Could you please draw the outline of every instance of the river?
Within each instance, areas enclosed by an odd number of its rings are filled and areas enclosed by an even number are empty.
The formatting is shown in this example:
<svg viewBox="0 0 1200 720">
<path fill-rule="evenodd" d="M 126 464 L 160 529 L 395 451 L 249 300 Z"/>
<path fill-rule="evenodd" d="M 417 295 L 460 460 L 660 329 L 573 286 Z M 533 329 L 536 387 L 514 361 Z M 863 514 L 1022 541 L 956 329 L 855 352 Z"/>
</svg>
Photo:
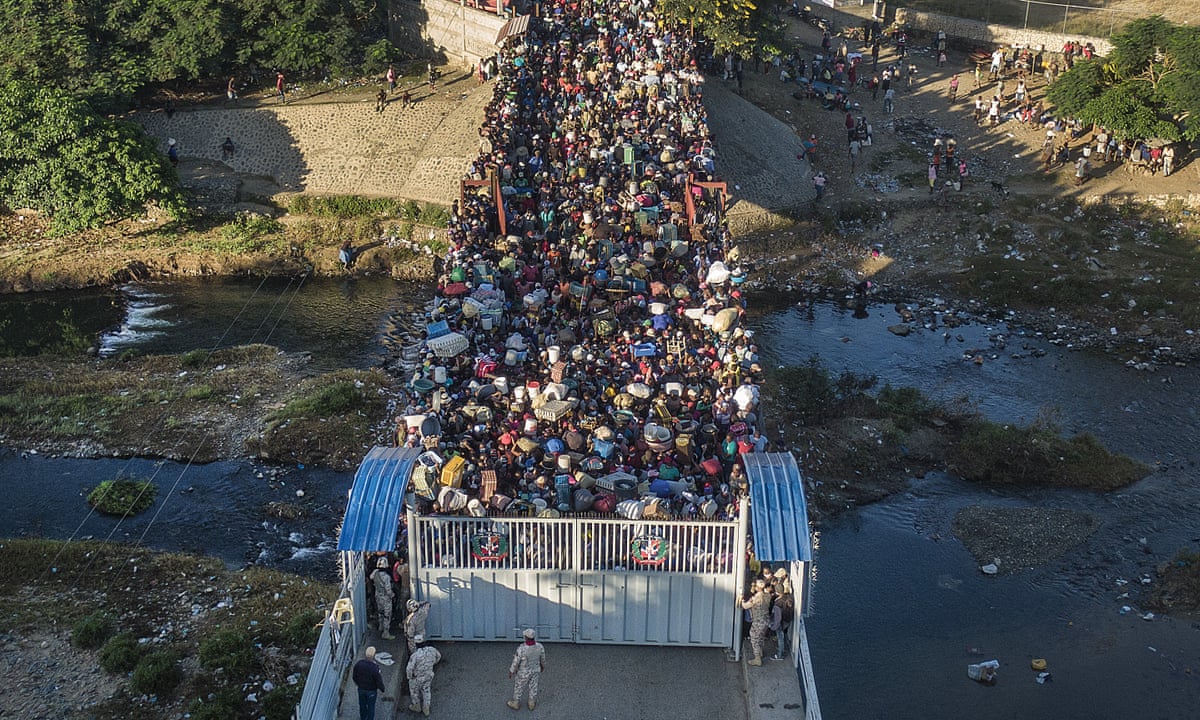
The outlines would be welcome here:
<svg viewBox="0 0 1200 720">
<path fill-rule="evenodd" d="M 880 383 L 915 386 L 941 401 L 965 397 L 993 420 L 1025 422 L 1048 412 L 1069 432 L 1090 431 L 1111 447 L 1157 467 L 1152 475 L 1129 489 L 1105 495 L 1051 490 L 990 491 L 935 472 L 912 482 L 908 492 L 826 523 L 818 532 L 809 635 L 824 716 L 833 720 L 929 718 L 1189 718 L 1200 705 L 1200 625 L 1164 616 L 1143 620 L 1135 601 L 1123 596 L 1180 547 L 1200 542 L 1200 492 L 1195 479 L 1200 374 L 1188 367 L 1139 372 L 1101 354 L 1071 351 L 1003 325 L 971 323 L 948 331 L 917 329 L 906 338 L 887 331 L 898 319 L 891 307 L 873 308 L 860 320 L 833 303 L 769 310 L 751 324 L 768 362 L 797 361 L 816 353 L 829 368 L 878 376 Z M 127 539 L 166 549 L 208 552 L 233 565 L 258 562 L 329 578 L 334 571 L 334 534 L 352 476 L 301 467 L 267 468 L 236 461 L 193 466 L 144 460 L 71 460 L 30 455 L 16 450 L 0 454 L 0 479 L 10 496 L 0 514 L 0 534 Z M 375 366 L 401 338 L 401 324 L 427 291 L 382 280 L 324 280 L 305 283 L 234 281 L 150 285 L 35 298 L 46 320 L 97 340 L 100 353 L 181 351 L 257 341 L 310 352 L 318 368 Z M 949 529 L 955 511 L 969 504 L 1064 507 L 1093 513 L 1101 527 L 1090 540 L 1053 563 L 1009 576 L 985 577 Z M 89 514 L 81 494 L 95 479 L 120 473 L 155 478 L 161 499 L 149 513 L 124 522 Z M 294 501 L 299 489 L 311 514 L 298 521 L 275 520 L 262 511 L 269 501 Z M 1000 683 L 988 688 L 966 679 L 967 663 L 1000 659 Z M 1052 679 L 1039 685 L 1028 661 L 1047 658 Z M 0 328 L 11 325 L 8 304 L 33 300 L 0 298 Z M 1008 338 L 1002 350 L 994 341 L 998 332 Z M 966 359 L 983 353 L 982 366 Z"/>
<path fill-rule="evenodd" d="M 901 320 L 892 307 L 873 307 L 863 319 L 832 303 L 791 307 L 768 314 L 755 324 L 767 361 L 797 360 L 816 353 L 829 368 L 876 376 L 880 384 L 917 387 L 930 396 L 945 401 L 965 398 L 994 421 L 1024 423 L 1046 414 L 1071 433 L 1090 431 L 1107 445 L 1157 468 L 1151 476 L 1128 489 L 1107 494 L 1057 490 L 987 490 L 936 472 L 911 482 L 909 491 L 826 524 L 817 534 L 816 571 L 809 635 L 824 717 L 833 720 L 932 718 L 1189 718 L 1200 705 L 1200 624 L 1168 617 L 1145 619 L 1135 600 L 1142 578 L 1183 546 L 1200 544 L 1200 485 L 1196 481 L 1199 374 L 1192 368 L 1167 367 L 1154 372 L 1135 370 L 1103 354 L 1066 349 L 1002 323 L 974 323 L 951 329 L 917 329 L 905 338 L 887 331 Z M 1059 507 L 1089 512 L 1100 520 L 1099 531 L 1058 561 L 1009 576 L 987 577 L 950 531 L 955 511 L 970 504 Z M 966 679 L 966 665 L 992 659 L 1001 661 L 999 684 L 989 688 Z M 1048 659 L 1051 681 L 1040 685 L 1028 662 L 1035 657 Z"/>
</svg>

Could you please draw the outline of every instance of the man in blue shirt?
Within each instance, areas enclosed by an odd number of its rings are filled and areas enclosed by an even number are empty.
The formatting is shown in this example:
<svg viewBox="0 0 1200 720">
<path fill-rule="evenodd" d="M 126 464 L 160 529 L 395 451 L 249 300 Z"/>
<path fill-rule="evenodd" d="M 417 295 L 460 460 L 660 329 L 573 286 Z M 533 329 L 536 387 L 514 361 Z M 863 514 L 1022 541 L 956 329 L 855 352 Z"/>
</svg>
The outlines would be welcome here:
<svg viewBox="0 0 1200 720">
<path fill-rule="evenodd" d="M 357 662 L 353 667 L 352 676 L 354 682 L 358 689 L 360 720 L 374 720 L 377 694 L 385 689 L 379 665 L 375 660 L 376 648 L 372 646 L 365 649 L 365 657 Z"/>
</svg>

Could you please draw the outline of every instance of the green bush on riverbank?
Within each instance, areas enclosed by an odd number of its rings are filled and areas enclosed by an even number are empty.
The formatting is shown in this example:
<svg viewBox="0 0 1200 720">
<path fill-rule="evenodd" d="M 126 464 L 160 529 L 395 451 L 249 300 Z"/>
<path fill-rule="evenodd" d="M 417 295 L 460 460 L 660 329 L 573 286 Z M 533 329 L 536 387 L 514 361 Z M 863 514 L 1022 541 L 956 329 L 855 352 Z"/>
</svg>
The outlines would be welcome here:
<svg viewBox="0 0 1200 720">
<path fill-rule="evenodd" d="M 1044 419 L 1027 426 L 997 424 L 984 419 L 965 402 L 948 405 L 934 403 L 915 389 L 886 386 L 874 392 L 875 379 L 844 372 L 835 376 L 814 356 L 803 364 L 772 370 L 765 402 L 776 427 L 801 454 L 805 475 L 819 482 L 813 498 L 816 509 L 833 513 L 850 505 L 880 499 L 914 473 L 943 467 L 967 480 L 992 485 L 1044 485 L 1105 491 L 1129 485 L 1150 472 L 1145 466 L 1125 456 L 1109 452 L 1093 436 L 1085 434 L 1065 439 L 1057 426 Z"/>
<path fill-rule="evenodd" d="M 991 485 L 1044 485 L 1105 491 L 1127 486 L 1146 475 L 1150 469 L 1126 456 L 1110 452 L 1088 433 L 1066 438 L 1062 437 L 1060 429 L 1051 423 L 1039 420 L 1028 427 L 993 423 L 974 417 L 966 425 L 958 441 L 954 443 L 949 461 L 950 469 L 966 479 Z"/>
<path fill-rule="evenodd" d="M 449 219 L 449 211 L 440 205 L 390 197 L 368 197 L 353 195 L 337 195 L 327 196 L 298 194 L 291 199 L 287 207 L 289 214 L 344 219 L 374 217 L 406 220 L 433 227 L 445 227 Z"/>
<path fill-rule="evenodd" d="M 122 478 L 103 481 L 88 494 L 88 503 L 99 512 L 122 518 L 142 513 L 151 507 L 157 494 L 157 487 L 151 482 L 143 480 L 134 480 Z"/>
</svg>

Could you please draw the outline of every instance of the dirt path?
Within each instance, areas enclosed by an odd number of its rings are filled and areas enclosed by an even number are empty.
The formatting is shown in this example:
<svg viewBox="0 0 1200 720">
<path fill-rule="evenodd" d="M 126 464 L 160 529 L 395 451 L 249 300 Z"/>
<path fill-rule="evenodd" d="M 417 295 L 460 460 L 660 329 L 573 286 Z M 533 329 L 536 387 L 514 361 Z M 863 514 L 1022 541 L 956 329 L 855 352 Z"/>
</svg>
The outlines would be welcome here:
<svg viewBox="0 0 1200 720">
<path fill-rule="evenodd" d="M 792 95 L 799 85 L 779 82 L 779 70 L 757 71 L 747 62 L 743 97 L 788 125 L 798 137 L 816 133 L 819 141 L 818 168 L 830 178 L 824 202 L 829 207 L 847 199 L 918 200 L 929 197 L 925 176 L 935 134 L 955 138 L 959 155 L 968 159 L 972 175 L 966 193 L 994 193 L 990 181 L 1001 183 L 1012 193 L 1062 197 L 1087 202 L 1102 198 L 1111 200 L 1177 195 L 1200 205 L 1200 194 L 1196 194 L 1200 163 L 1191 162 L 1169 178 L 1132 172 L 1114 163 L 1094 166 L 1087 184 L 1075 188 L 1072 169 L 1059 167 L 1047 176 L 1040 168 L 1040 151 L 1046 130 L 1010 120 L 992 128 L 978 126 L 973 119 L 974 98 L 990 99 L 996 88 L 994 81 L 974 89 L 973 64 L 962 52 L 951 52 L 945 67 L 938 67 L 933 54 L 914 40 L 907 60 L 918 66 L 913 87 L 898 82 L 894 114 L 883 113 L 883 93 L 874 98 L 863 86 L 851 91 L 854 117 L 865 116 L 874 128 L 874 144 L 864 149 L 856 170 L 850 171 L 843 112 L 822 109 L 819 100 L 796 100 Z M 807 61 L 820 51 L 821 31 L 795 18 L 785 17 L 787 41 L 803 45 Z M 1046 87 L 1042 76 L 1032 76 L 1027 84 L 1034 101 L 1044 98 Z M 881 52 L 878 71 L 900 62 L 894 47 L 888 45 Z M 850 39 L 848 51 L 864 53 L 863 73 L 871 74 L 870 49 Z M 957 102 L 948 101 L 949 80 L 956 73 L 961 75 Z M 1090 134 L 1071 142 L 1073 160 Z M 1011 97 L 1016 85 L 1015 78 L 1008 78 L 1004 92 Z M 776 163 L 788 163 L 792 156 L 777 150 Z M 710 85 L 734 86 L 732 82 L 710 77 Z M 806 198 L 814 197 L 811 186 L 803 188 Z"/>
</svg>

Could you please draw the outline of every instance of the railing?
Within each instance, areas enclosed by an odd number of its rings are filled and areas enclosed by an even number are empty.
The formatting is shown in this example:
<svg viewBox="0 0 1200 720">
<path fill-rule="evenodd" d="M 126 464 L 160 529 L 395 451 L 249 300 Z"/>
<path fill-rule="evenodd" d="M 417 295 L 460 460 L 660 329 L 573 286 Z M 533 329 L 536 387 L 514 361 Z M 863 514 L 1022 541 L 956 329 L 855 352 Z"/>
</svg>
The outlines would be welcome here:
<svg viewBox="0 0 1200 720">
<path fill-rule="evenodd" d="M 366 627 L 366 601 L 364 584 L 354 580 L 362 576 L 362 553 L 343 553 L 343 562 L 348 563 L 342 590 L 329 615 L 325 618 L 309 670 L 301 699 L 293 714 L 294 720 L 331 720 L 337 717 L 345 675 L 362 642 Z"/>
<path fill-rule="evenodd" d="M 629 520 L 605 518 L 506 518 L 418 517 L 409 529 L 416 542 L 414 557 L 418 567 L 473 569 L 613 571 L 642 572 L 730 573 L 736 568 L 738 527 L 737 521 L 711 521 Z"/>
<path fill-rule="evenodd" d="M 805 714 L 805 720 L 821 720 L 821 714 L 817 692 L 812 660 L 809 650 L 805 624 L 801 616 L 797 616 L 794 624 L 798 650 L 794 655 L 798 666 L 799 682 L 802 695 Z"/>
</svg>

